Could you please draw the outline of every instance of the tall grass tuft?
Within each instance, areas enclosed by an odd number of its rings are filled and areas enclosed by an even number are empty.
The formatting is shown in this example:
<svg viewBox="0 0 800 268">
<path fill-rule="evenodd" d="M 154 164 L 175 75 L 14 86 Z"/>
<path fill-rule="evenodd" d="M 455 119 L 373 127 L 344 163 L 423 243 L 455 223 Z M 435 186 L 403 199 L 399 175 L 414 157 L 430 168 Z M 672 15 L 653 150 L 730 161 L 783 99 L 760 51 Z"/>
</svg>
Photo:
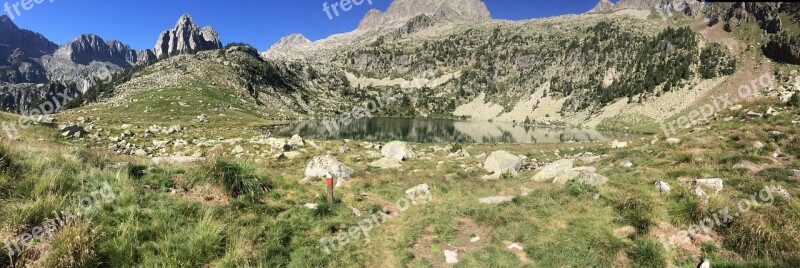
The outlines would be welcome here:
<svg viewBox="0 0 800 268">
<path fill-rule="evenodd" d="M 635 241 L 634 247 L 628 255 L 632 262 L 634 267 L 667 267 L 667 257 L 663 245 L 652 239 L 646 238 L 644 239 L 640 239 Z"/>
<path fill-rule="evenodd" d="M 211 163 L 202 168 L 204 176 L 221 186 L 229 197 L 237 198 L 243 195 L 249 195 L 254 199 L 258 199 L 262 193 L 272 190 L 272 183 L 265 178 L 257 174 L 254 167 L 247 164 L 242 165 L 235 163 L 222 160 L 213 160 Z"/>
<path fill-rule="evenodd" d="M 617 206 L 616 209 L 622 216 L 622 223 L 633 226 L 636 230 L 637 234 L 644 235 L 649 233 L 650 227 L 654 226 L 655 222 L 652 218 L 653 210 L 653 206 L 649 196 L 643 193 L 639 192 L 627 195 Z"/>
</svg>

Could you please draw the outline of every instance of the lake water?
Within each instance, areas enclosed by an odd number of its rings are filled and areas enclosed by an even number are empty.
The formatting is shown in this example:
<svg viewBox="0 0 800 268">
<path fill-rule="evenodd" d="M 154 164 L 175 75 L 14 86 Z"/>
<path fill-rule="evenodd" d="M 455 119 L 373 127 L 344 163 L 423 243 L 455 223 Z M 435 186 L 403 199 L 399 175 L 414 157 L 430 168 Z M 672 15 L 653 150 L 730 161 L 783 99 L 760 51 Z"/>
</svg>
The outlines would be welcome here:
<svg viewBox="0 0 800 268">
<path fill-rule="evenodd" d="M 341 124 L 338 129 L 328 127 L 321 121 L 308 121 L 296 123 L 279 129 L 276 134 L 280 136 L 290 136 L 296 134 L 308 139 L 329 140 L 349 139 L 363 141 L 377 141 L 384 142 L 396 140 L 421 143 L 438 142 L 481 143 L 552 143 L 606 141 L 639 137 L 635 134 L 579 128 L 557 128 L 522 126 L 516 126 L 510 123 L 476 122 L 441 119 L 371 118 L 363 118 L 346 125 Z"/>
</svg>

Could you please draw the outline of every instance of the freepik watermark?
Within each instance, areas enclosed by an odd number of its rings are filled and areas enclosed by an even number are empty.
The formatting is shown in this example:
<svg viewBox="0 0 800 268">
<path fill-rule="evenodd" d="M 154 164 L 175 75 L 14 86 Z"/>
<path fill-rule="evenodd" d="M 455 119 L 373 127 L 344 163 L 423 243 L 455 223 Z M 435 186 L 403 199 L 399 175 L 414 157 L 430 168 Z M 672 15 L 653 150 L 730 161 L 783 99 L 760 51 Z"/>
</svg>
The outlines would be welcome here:
<svg viewBox="0 0 800 268">
<path fill-rule="evenodd" d="M 334 20 L 333 19 L 340 16 L 339 10 L 340 8 L 343 12 L 347 12 L 353 9 L 354 6 L 359 6 L 367 2 L 370 7 L 373 3 L 373 0 L 341 0 L 337 2 L 333 2 L 333 4 L 329 4 L 328 2 L 323 2 L 323 13 L 324 11 L 330 20 Z"/>
<path fill-rule="evenodd" d="M 737 218 L 757 207 L 773 205 L 775 201 L 775 197 L 774 193 L 782 194 L 786 191 L 783 187 L 771 185 L 763 187 L 758 193 L 749 195 L 748 198 L 744 198 L 739 201 L 734 209 L 727 207 L 718 211 L 711 213 L 711 216 L 707 217 L 695 224 L 691 224 L 687 230 L 682 230 L 669 236 L 662 235 L 658 238 L 667 251 L 676 245 L 684 244 L 684 242 L 691 242 L 690 239 L 698 235 L 703 234 L 708 235 L 716 227 L 731 223 Z"/>
<path fill-rule="evenodd" d="M 403 89 L 398 93 L 394 93 L 390 91 L 386 91 L 373 100 L 371 99 L 364 101 L 361 105 L 354 108 L 349 112 L 342 113 L 332 117 L 324 117 L 322 122 L 326 129 L 330 133 L 334 133 L 339 130 L 342 126 L 346 126 L 352 124 L 354 120 L 358 120 L 364 118 L 372 118 L 374 113 L 385 106 L 395 102 L 402 97 L 410 94 L 412 89 L 408 88 L 407 89 Z"/>
<path fill-rule="evenodd" d="M 4 3 L 4 10 L 9 17 L 13 20 L 17 17 L 23 16 L 21 11 L 30 11 L 35 6 L 42 3 L 47 2 L 52 3 L 56 0 L 21 0 L 11 4 L 7 2 Z"/>
<path fill-rule="evenodd" d="M 353 225 L 345 231 L 341 232 L 332 238 L 324 238 L 320 239 L 320 243 L 325 253 L 329 255 L 337 250 L 337 245 L 342 247 L 352 242 L 358 241 L 361 237 L 368 238 L 371 231 L 375 228 L 385 223 L 398 215 L 393 216 L 386 212 L 382 211 L 370 212 L 370 216 L 360 221 L 357 225 Z M 427 204 L 433 200 L 428 184 L 424 184 L 406 191 L 406 196 L 399 199 L 394 203 L 399 213 L 406 211 L 412 206 L 423 205 Z"/>
<path fill-rule="evenodd" d="M 772 85 L 772 76 L 767 73 L 755 79 L 751 80 L 749 85 L 743 85 L 738 88 L 738 94 L 734 96 L 730 93 L 712 97 L 711 102 L 697 109 L 691 111 L 687 114 L 669 122 L 660 121 L 660 126 L 666 137 L 669 137 L 676 134 L 678 128 L 688 129 L 698 124 L 702 121 L 706 121 L 716 114 L 732 107 L 739 102 L 747 99 L 758 94 L 760 88 L 764 88 Z"/>
<path fill-rule="evenodd" d="M 81 216 L 97 206 L 113 202 L 117 197 L 111 186 L 106 182 L 97 190 L 90 193 L 89 196 L 77 200 L 75 206 L 69 209 L 62 210 L 61 212 L 53 211 L 54 216 L 53 219 L 46 219 L 41 225 L 33 227 L 27 232 L 21 234 L 10 241 L 5 239 L 4 246 L 10 256 L 15 256 L 22 252 L 23 248 L 32 246 L 34 242 L 43 240 L 43 238 L 52 238 L 59 229 L 76 222 Z"/>
<path fill-rule="evenodd" d="M 77 98 L 82 94 L 78 90 L 76 95 L 72 96 L 69 93 L 68 88 L 65 88 L 63 92 L 58 92 L 53 96 L 42 103 L 37 107 L 31 107 L 32 109 L 28 111 L 14 121 L 2 123 L 2 129 L 7 138 L 12 139 L 20 133 L 18 128 L 27 129 L 34 122 L 40 123 L 49 119 L 49 115 L 53 114 L 61 110 L 64 105 Z"/>
</svg>

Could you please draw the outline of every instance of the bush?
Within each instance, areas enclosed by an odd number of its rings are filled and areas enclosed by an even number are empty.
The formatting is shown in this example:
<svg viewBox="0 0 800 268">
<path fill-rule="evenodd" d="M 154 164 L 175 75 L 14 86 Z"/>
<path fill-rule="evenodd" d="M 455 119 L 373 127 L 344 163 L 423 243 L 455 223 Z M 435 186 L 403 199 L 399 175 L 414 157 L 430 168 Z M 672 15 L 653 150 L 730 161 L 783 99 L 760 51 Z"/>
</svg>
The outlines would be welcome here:
<svg viewBox="0 0 800 268">
<path fill-rule="evenodd" d="M 216 160 L 210 166 L 205 168 L 205 175 L 220 186 L 230 197 L 237 198 L 242 195 L 250 195 L 256 199 L 264 192 L 269 191 L 273 186 L 263 178 L 255 174 L 255 168 L 244 166 L 234 163 L 221 160 Z"/>
<path fill-rule="evenodd" d="M 619 204 L 616 209 L 622 215 L 622 223 L 630 225 L 636 229 L 637 233 L 643 235 L 649 233 L 649 228 L 655 225 L 655 223 L 651 217 L 653 212 L 652 203 L 646 194 L 638 193 L 640 194 L 632 194 L 628 196 L 622 201 Z"/>
<path fill-rule="evenodd" d="M 636 241 L 633 250 L 628 254 L 634 265 L 634 267 L 667 267 L 667 260 L 666 253 L 663 246 L 658 242 L 652 239 L 646 238 L 648 239 L 641 239 Z"/>
</svg>

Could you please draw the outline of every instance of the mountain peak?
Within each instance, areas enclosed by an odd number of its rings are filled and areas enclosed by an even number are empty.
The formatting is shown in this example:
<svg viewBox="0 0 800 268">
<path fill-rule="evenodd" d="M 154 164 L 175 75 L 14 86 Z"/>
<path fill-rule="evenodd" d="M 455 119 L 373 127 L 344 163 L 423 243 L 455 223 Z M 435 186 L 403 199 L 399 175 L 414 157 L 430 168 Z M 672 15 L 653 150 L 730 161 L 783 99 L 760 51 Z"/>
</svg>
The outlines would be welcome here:
<svg viewBox="0 0 800 268">
<path fill-rule="evenodd" d="M 386 27 L 397 26 L 408 20 L 421 15 L 426 15 L 443 19 L 443 20 L 455 22 L 477 22 L 491 20 L 491 15 L 486 6 L 481 0 L 394 0 L 385 13 L 375 9 L 369 11 L 359 25 L 359 29 L 366 30 L 375 29 Z"/>
<path fill-rule="evenodd" d="M 175 26 L 175 29 L 185 28 L 194 26 L 194 21 L 190 14 L 186 13 L 180 17 Z"/>
<path fill-rule="evenodd" d="M 161 33 L 155 47 L 154 52 L 158 58 L 165 58 L 174 55 L 222 48 L 222 44 L 217 32 L 212 28 L 208 26 L 201 28 L 195 25 L 192 17 L 188 14 L 183 14 L 179 19 L 174 28 Z"/>
<path fill-rule="evenodd" d="M 615 4 L 613 3 L 609 0 L 599 0 L 599 1 L 595 6 L 594 8 L 587 12 L 588 13 L 602 13 L 606 12 L 611 11 L 615 8 Z"/>
</svg>

